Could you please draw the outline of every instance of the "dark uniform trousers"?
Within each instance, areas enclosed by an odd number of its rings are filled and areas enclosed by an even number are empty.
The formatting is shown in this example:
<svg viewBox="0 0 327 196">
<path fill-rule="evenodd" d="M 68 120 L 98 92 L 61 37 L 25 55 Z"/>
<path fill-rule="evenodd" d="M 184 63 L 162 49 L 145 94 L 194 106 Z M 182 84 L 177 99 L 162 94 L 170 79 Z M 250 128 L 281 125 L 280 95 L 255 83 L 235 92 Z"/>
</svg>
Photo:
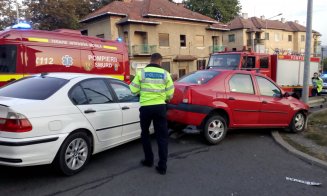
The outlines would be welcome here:
<svg viewBox="0 0 327 196">
<path fill-rule="evenodd" d="M 141 134 L 141 139 L 145 156 L 145 160 L 153 163 L 154 156 L 153 153 L 150 139 L 149 128 L 153 120 L 153 127 L 154 125 L 155 134 L 158 146 L 158 150 L 159 158 L 158 167 L 163 169 L 167 168 L 166 162 L 167 164 L 168 148 L 168 131 L 166 115 L 166 104 L 159 104 L 161 105 L 141 106 L 140 109 L 140 122 L 142 131 Z"/>
</svg>

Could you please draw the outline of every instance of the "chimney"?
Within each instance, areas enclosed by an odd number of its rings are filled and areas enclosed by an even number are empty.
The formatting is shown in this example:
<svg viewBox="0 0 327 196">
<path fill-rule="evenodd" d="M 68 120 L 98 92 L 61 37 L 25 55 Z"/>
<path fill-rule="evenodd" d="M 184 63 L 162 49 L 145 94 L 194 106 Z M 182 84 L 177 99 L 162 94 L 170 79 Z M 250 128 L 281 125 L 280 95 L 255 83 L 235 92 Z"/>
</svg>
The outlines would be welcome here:
<svg viewBox="0 0 327 196">
<path fill-rule="evenodd" d="M 242 18 L 244 19 L 248 19 L 248 13 L 242 13 Z"/>
<path fill-rule="evenodd" d="M 261 17 L 260 15 L 261 20 L 265 20 L 265 16 L 263 14 Z"/>
<path fill-rule="evenodd" d="M 284 23 L 285 23 L 286 19 L 285 21 L 285 18 L 281 18 L 281 22 Z"/>
<path fill-rule="evenodd" d="M 299 20 L 295 20 L 294 22 L 298 24 L 299 22 Z"/>
</svg>

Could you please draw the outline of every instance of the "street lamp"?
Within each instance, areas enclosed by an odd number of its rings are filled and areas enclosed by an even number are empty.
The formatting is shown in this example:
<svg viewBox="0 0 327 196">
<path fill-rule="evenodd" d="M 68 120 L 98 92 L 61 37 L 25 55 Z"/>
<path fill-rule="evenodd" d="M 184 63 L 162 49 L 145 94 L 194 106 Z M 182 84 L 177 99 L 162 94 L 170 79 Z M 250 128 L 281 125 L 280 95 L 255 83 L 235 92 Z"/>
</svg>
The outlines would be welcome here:
<svg viewBox="0 0 327 196">
<path fill-rule="evenodd" d="M 265 20 L 265 27 L 266 25 L 265 32 L 265 48 L 266 48 L 267 36 L 267 22 L 268 20 L 278 16 L 281 16 L 283 14 L 281 13 L 280 13 L 276 15 L 268 18 Z M 266 49 L 266 53 L 269 53 L 269 48 L 268 50 Z"/>
</svg>

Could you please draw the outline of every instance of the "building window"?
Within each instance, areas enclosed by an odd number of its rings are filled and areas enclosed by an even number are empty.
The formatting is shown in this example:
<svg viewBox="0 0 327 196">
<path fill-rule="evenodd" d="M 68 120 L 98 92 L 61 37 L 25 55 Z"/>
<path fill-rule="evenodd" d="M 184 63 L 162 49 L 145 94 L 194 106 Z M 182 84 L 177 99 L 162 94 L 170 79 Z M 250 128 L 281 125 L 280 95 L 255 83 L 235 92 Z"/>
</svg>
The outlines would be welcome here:
<svg viewBox="0 0 327 196">
<path fill-rule="evenodd" d="M 216 46 L 220 45 L 219 44 L 219 36 L 212 36 L 213 45 Z"/>
<path fill-rule="evenodd" d="M 180 47 L 186 47 L 186 35 L 180 35 Z"/>
<path fill-rule="evenodd" d="M 291 42 L 292 42 L 292 35 L 288 35 L 288 41 Z"/>
<path fill-rule="evenodd" d="M 96 36 L 96 37 L 101 38 L 105 39 L 104 38 L 104 34 L 99 34 L 97 35 Z"/>
<path fill-rule="evenodd" d="M 265 40 L 269 40 L 269 33 L 265 33 Z"/>
<path fill-rule="evenodd" d="M 197 70 L 204 70 L 206 65 L 206 60 L 197 60 Z"/>
<path fill-rule="evenodd" d="M 230 34 L 232 35 L 228 35 L 228 38 L 229 42 L 235 42 L 235 34 Z"/>
<path fill-rule="evenodd" d="M 277 33 L 275 33 L 275 41 L 278 42 L 280 41 L 280 35 Z"/>
<path fill-rule="evenodd" d="M 185 75 L 186 75 L 186 69 L 179 69 L 179 78 L 180 78 Z"/>
<path fill-rule="evenodd" d="M 128 32 L 124 32 L 124 40 L 126 44 L 129 44 Z"/>
<path fill-rule="evenodd" d="M 301 42 L 305 42 L 305 35 L 301 35 Z"/>
<path fill-rule="evenodd" d="M 165 47 L 169 47 L 169 34 L 163 33 L 159 33 L 159 46 Z"/>
<path fill-rule="evenodd" d="M 204 46 L 204 36 L 200 35 L 197 35 L 195 38 L 195 45 L 197 46 L 201 46 L 199 47 Z"/>
<path fill-rule="evenodd" d="M 170 72 L 170 62 L 162 62 L 162 68 L 169 72 Z"/>
</svg>

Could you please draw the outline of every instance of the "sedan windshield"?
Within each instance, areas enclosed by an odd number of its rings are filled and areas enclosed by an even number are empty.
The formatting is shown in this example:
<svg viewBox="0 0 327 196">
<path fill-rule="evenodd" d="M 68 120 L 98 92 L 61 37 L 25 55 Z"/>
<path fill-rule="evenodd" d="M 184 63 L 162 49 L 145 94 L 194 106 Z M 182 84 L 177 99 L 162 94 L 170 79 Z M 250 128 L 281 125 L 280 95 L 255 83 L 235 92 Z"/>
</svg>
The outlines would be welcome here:
<svg viewBox="0 0 327 196">
<path fill-rule="evenodd" d="M 69 81 L 67 80 L 58 78 L 35 76 L 31 77 L 29 77 L 21 79 L 1 88 L 0 89 L 0 96 L 8 97 L 25 99 L 42 100 L 46 99 L 56 92 L 57 91 Z"/>
</svg>

